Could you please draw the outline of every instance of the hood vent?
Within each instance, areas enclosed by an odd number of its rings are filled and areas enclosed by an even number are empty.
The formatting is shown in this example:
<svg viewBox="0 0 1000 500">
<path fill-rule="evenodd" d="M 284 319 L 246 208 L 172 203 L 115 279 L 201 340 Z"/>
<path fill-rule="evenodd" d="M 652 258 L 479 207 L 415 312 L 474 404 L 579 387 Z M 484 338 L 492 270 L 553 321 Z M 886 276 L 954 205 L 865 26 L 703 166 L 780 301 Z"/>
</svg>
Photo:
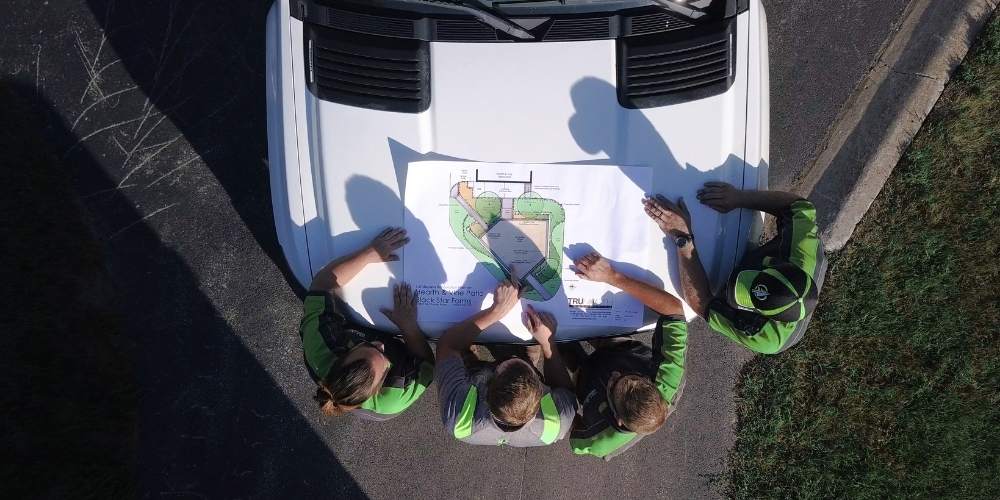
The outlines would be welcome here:
<svg viewBox="0 0 1000 500">
<path fill-rule="evenodd" d="M 646 108 L 663 106 L 710 97 L 726 92 L 734 81 L 736 60 L 735 43 L 735 21 L 705 27 L 704 32 L 695 36 L 686 30 L 681 38 L 670 33 L 626 38 L 618 40 L 618 86 L 619 102 L 626 108 Z"/>
<path fill-rule="evenodd" d="M 630 35 L 635 36 L 687 28 L 693 27 L 693 23 L 685 20 L 680 17 L 664 11 L 647 14 L 637 15 L 626 19 L 627 24 L 627 28 L 626 32 Z"/>
<path fill-rule="evenodd" d="M 611 30 L 611 19 L 606 17 L 598 17 L 596 18 L 582 18 L 556 19 L 552 24 L 544 38 L 547 41 L 562 41 L 596 39 L 603 39 L 610 38 Z"/>
<path fill-rule="evenodd" d="M 380 37 L 321 27 L 307 24 L 304 32 L 307 64 L 306 77 L 310 89 L 319 99 L 363 108 L 419 114 L 430 106 L 430 59 L 428 43 L 420 40 Z"/>
<path fill-rule="evenodd" d="M 473 19 L 441 19 L 435 21 L 436 35 L 436 41 L 453 41 L 457 42 L 470 41 L 496 41 L 497 37 L 496 30 L 493 28 Z"/>
<path fill-rule="evenodd" d="M 378 35 L 406 38 L 413 38 L 415 34 L 414 23 L 412 19 L 386 17 L 332 8 L 327 8 L 326 13 L 327 21 L 326 26 L 338 29 Z"/>
</svg>

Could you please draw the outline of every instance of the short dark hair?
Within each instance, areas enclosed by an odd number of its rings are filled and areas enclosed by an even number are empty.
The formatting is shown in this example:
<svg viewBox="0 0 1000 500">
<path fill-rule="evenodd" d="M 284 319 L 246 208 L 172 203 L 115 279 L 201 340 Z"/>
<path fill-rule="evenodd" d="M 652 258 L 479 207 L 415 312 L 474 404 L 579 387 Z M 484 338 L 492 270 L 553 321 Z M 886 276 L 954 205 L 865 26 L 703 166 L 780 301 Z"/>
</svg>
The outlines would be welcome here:
<svg viewBox="0 0 1000 500">
<path fill-rule="evenodd" d="M 657 388 L 649 378 L 638 375 L 630 374 L 621 377 L 615 384 L 612 390 L 613 403 L 617 409 L 618 416 L 629 430 L 641 434 L 649 434 L 655 432 L 664 422 L 666 418 L 668 407 Z"/>
<path fill-rule="evenodd" d="M 493 417 L 510 427 L 521 427 L 530 421 L 537 413 L 543 393 L 542 385 L 536 372 L 526 363 L 515 363 L 505 369 L 492 378 L 487 388 L 487 404 Z"/>
<path fill-rule="evenodd" d="M 314 398 L 319 404 L 324 414 L 331 416 L 337 416 L 342 415 L 359 406 L 373 395 L 379 388 L 373 386 L 374 373 L 370 362 L 366 359 L 359 359 L 348 364 L 343 364 L 340 359 L 331 368 L 325 379 L 320 381 Z"/>
</svg>

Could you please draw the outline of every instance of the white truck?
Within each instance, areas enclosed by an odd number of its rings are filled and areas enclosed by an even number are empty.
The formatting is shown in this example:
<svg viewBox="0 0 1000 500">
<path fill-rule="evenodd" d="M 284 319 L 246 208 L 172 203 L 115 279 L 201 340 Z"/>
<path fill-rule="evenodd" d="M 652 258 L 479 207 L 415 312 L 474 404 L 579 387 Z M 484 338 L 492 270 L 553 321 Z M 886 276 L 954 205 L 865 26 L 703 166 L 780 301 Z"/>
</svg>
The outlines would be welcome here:
<svg viewBox="0 0 1000 500">
<path fill-rule="evenodd" d="M 652 168 L 653 192 L 688 199 L 701 258 L 714 285 L 724 281 L 759 230 L 760 216 L 744 210 L 721 215 L 696 203 L 694 193 L 705 181 L 721 180 L 746 189 L 766 189 L 769 137 L 767 21 L 760 0 L 276 0 L 267 19 L 267 104 L 270 183 L 277 236 L 292 273 L 304 286 L 327 261 L 358 248 L 385 226 L 402 226 L 407 164 L 418 160 L 443 159 L 483 162 L 638 165 Z M 391 326 L 377 309 L 391 303 L 390 281 L 401 279 L 404 262 L 368 268 L 342 292 L 344 301 L 355 311 L 357 321 L 386 329 Z M 650 247 L 650 270 L 671 292 L 676 292 L 670 244 Z M 611 328 L 560 329 L 560 339 L 596 337 L 624 333 Z M 421 325 L 435 338 L 446 325 L 421 317 Z M 637 200 L 635 217 L 645 217 Z M 485 341 L 517 340 L 486 336 Z"/>
</svg>

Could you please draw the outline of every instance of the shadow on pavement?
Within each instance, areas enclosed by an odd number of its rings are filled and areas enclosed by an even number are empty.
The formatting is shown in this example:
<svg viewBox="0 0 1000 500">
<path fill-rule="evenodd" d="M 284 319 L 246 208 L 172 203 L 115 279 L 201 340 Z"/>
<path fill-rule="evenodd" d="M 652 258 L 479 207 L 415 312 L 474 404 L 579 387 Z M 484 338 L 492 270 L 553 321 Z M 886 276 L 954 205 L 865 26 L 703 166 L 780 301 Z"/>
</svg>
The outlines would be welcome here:
<svg viewBox="0 0 1000 500">
<path fill-rule="evenodd" d="M 139 497 L 180 494 L 206 498 L 254 496 L 262 491 L 281 491 L 291 497 L 308 497 L 320 490 L 339 498 L 366 496 L 317 434 L 244 345 L 200 289 L 200 282 L 182 258 L 163 243 L 126 196 L 113 189 L 115 185 L 92 155 L 79 148 L 63 160 L 66 175 L 75 179 L 76 193 L 112 193 L 85 201 L 92 232 L 108 263 L 113 289 L 105 299 L 121 315 L 125 333 L 136 346 L 135 366 L 139 382 L 136 467 Z M 51 150 L 64 151 L 78 140 L 54 109 L 28 85 L 5 83 L 46 127 L 44 142 Z M 35 369 L 64 369 L 58 386 L 36 388 L 34 399 L 58 404 L 59 394 L 76 391 L 102 379 L 87 377 L 95 367 L 42 366 Z M 59 232 L 71 229 L 54 226 L 36 229 L 54 232 L 45 241 L 61 247 L 45 249 L 56 254 L 72 254 L 85 244 L 57 237 Z M 76 307 L 79 301 L 97 300 L 98 292 L 85 283 L 79 296 L 64 296 L 64 304 L 52 304 L 51 314 Z M 113 434 L 93 443 L 91 433 L 81 428 L 77 438 L 98 448 L 114 444 Z M 94 390 L 95 395 L 88 403 L 98 407 L 110 404 L 109 395 Z M 33 284 L 40 289 L 59 285 L 59 281 Z M 119 427 L 114 430 L 127 438 L 134 431 Z M 59 342 L 51 337 L 39 336 L 37 342 Z M 125 363 L 120 352 L 108 359 Z M 52 470 L 52 476 L 59 478 L 61 471 Z M 94 464 L 76 464 L 85 468 Z"/>
<path fill-rule="evenodd" d="M 120 60 L 120 64 L 103 56 L 96 42 L 80 44 L 84 59 L 93 57 L 88 93 L 98 89 L 104 75 L 97 73 L 116 64 L 122 65 L 147 99 L 142 112 L 130 126 L 137 126 L 135 137 L 126 137 L 121 141 L 128 155 L 125 163 L 139 168 L 139 162 L 127 158 L 139 158 L 151 143 L 165 139 L 156 128 L 161 117 L 168 118 L 194 150 L 191 158 L 204 162 L 224 189 L 236 211 L 259 245 L 281 270 L 289 283 L 301 297 L 305 292 L 288 269 L 276 236 L 272 212 L 266 160 L 265 51 L 265 16 L 272 2 L 201 2 L 145 0 L 86 0 L 95 19 L 103 29 L 102 45 L 107 43 Z M 184 174 L 184 166 L 180 167 L 158 183 L 160 187 Z M 109 97 L 107 91 L 97 91 L 100 102 Z"/>
<path fill-rule="evenodd" d="M 0 231 L 2 235 L 0 277 L 3 289 L 0 317 L 0 441 L 4 442 L 0 475 L 7 498 L 130 497 L 135 496 L 134 465 L 137 392 L 133 359 L 134 344 L 122 333 L 121 319 L 114 306 L 113 291 L 99 244 L 87 226 L 79 199 L 73 194 L 62 165 L 43 134 L 43 121 L 34 111 L 40 107 L 31 88 L 0 78 L 0 184 L 5 188 L 0 198 Z"/>
<path fill-rule="evenodd" d="M 817 222 L 822 231 L 828 229 L 841 212 L 851 210 L 848 198 L 857 184 L 856 180 L 865 176 L 865 169 L 897 131 L 900 113 L 909 113 L 912 108 L 911 99 L 931 86 L 943 84 L 926 75 L 932 60 L 925 58 L 912 67 L 901 66 L 889 68 L 889 74 L 879 85 L 868 104 L 826 169 L 807 195 L 817 208 Z M 953 16 L 954 7 L 944 2 L 931 2 L 920 16 L 916 26 L 941 25 L 970 27 L 979 22 L 968 14 Z M 918 30 L 910 34 L 900 52 L 902 60 L 912 59 L 912 54 L 935 54 L 934 50 L 927 47 L 937 47 L 941 42 L 938 38 L 926 36 Z M 978 29 L 967 29 L 967 43 L 971 46 Z M 961 61 L 951 59 L 949 66 L 955 69 Z M 935 31 L 944 32 L 949 31 L 935 27 Z"/>
</svg>

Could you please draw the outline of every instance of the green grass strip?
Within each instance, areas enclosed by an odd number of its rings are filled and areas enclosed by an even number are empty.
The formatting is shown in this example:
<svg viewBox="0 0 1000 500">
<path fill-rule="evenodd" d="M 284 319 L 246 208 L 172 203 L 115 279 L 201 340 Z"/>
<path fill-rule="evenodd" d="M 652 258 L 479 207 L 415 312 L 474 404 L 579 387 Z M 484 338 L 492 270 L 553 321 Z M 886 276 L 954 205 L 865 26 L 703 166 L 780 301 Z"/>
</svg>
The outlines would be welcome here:
<svg viewBox="0 0 1000 500">
<path fill-rule="evenodd" d="M 831 260 L 829 275 L 808 333 L 800 344 L 780 356 L 756 358 L 746 366 L 737 387 L 737 434 L 727 474 L 729 495 L 736 498 L 993 498 L 1000 492 L 1000 290 L 1000 53 L 1000 22 L 995 16 L 948 87 L 847 246 Z"/>
</svg>

